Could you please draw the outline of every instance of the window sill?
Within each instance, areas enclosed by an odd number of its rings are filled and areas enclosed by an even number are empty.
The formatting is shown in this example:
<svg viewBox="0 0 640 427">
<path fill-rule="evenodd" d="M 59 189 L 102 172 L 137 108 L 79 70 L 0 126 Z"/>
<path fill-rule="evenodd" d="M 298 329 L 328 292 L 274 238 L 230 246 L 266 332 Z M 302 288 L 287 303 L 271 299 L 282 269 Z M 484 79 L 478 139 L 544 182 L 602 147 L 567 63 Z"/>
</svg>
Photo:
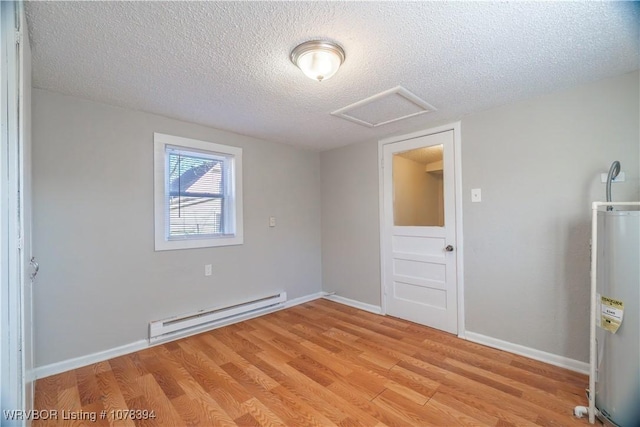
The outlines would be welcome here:
<svg viewBox="0 0 640 427">
<path fill-rule="evenodd" d="M 156 239 L 155 244 L 155 251 L 175 250 L 186 249 L 192 249 L 212 247 L 230 246 L 243 244 L 243 235 L 236 235 L 234 236 L 197 239 L 183 239 L 169 240 L 161 239 L 163 240 Z"/>
</svg>

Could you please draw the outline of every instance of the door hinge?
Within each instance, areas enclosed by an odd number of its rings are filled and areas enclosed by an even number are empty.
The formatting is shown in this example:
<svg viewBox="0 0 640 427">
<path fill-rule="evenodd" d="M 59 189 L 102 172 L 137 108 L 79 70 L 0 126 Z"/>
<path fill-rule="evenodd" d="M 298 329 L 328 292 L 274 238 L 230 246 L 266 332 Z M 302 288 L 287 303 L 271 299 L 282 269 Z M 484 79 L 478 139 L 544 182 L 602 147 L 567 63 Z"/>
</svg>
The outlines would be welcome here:
<svg viewBox="0 0 640 427">
<path fill-rule="evenodd" d="M 22 250 L 23 248 L 23 239 L 22 237 L 18 237 L 17 242 L 17 246 L 18 250 Z"/>
<path fill-rule="evenodd" d="M 15 41 L 18 46 L 21 44 L 22 37 L 22 33 L 20 30 L 16 30 L 15 33 Z"/>
</svg>

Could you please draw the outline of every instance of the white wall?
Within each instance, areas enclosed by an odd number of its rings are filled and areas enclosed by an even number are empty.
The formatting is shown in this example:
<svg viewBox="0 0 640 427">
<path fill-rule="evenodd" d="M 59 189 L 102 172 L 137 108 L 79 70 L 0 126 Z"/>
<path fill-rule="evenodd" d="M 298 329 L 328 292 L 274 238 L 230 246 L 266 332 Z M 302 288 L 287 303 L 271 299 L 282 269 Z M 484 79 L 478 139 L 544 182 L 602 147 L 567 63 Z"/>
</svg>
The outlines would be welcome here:
<svg viewBox="0 0 640 427">
<path fill-rule="evenodd" d="M 319 154 L 312 152 L 153 115 L 114 107 L 40 90 L 33 91 L 34 251 L 41 265 L 35 295 L 37 367 L 131 343 L 148 337 L 148 321 L 237 301 L 275 291 L 286 290 L 292 299 L 321 291 L 320 196 Z M 244 242 L 242 246 L 154 252 L 153 185 L 153 132 L 198 139 L 242 147 L 244 168 Z M 213 264 L 213 277 L 204 277 L 204 264 Z M 277 228 L 268 228 L 269 215 L 277 217 Z"/>
<path fill-rule="evenodd" d="M 604 185 L 598 182 L 599 172 L 606 172 L 612 160 L 620 160 L 628 182 L 613 185 L 613 200 L 640 199 L 640 139 L 639 76 L 637 72 L 475 114 L 462 119 L 462 155 L 465 300 L 466 330 L 577 360 L 586 361 L 588 357 L 589 222 L 591 201 L 604 199 Z M 322 195 L 322 241 L 324 289 L 369 304 L 380 305 L 380 264 L 377 258 L 378 220 L 377 141 L 372 141 L 321 153 Z M 470 188 L 482 188 L 483 203 L 470 203 Z"/>
</svg>

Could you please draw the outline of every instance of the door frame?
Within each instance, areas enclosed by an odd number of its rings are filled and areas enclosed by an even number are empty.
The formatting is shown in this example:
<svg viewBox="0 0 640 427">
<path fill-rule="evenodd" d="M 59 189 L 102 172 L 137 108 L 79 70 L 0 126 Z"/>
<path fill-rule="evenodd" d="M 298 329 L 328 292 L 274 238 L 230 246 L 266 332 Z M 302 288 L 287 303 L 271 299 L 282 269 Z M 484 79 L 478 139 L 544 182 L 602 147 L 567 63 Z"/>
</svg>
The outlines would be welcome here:
<svg viewBox="0 0 640 427">
<path fill-rule="evenodd" d="M 381 301 L 381 313 L 387 315 L 387 298 L 385 294 L 385 279 L 386 275 L 385 264 L 385 248 L 390 244 L 385 232 L 384 204 L 385 200 L 384 189 L 384 146 L 398 142 L 453 130 L 454 142 L 453 152 L 454 158 L 454 189 L 455 195 L 454 200 L 456 225 L 455 230 L 456 237 L 455 241 L 456 253 L 457 293 L 457 299 L 458 337 L 465 338 L 464 291 L 463 256 L 462 187 L 461 123 L 459 121 L 448 124 L 411 133 L 387 138 L 378 141 L 378 167 L 379 189 L 379 222 L 381 283 L 380 281 Z"/>
<path fill-rule="evenodd" d="M 24 223 L 24 203 L 27 191 L 31 197 L 29 188 L 24 186 L 23 166 L 25 144 L 30 143 L 30 99 L 31 75 L 22 68 L 22 62 L 30 71 L 30 52 L 24 48 L 28 41 L 24 11 L 24 4 L 20 1 L 9 1 L 1 3 L 0 30 L 3 36 L 0 57 L 2 64 L 0 75 L 0 109 L 2 113 L 2 133 L 0 137 L 0 189 L 1 206 L 0 213 L 0 264 L 2 272 L 0 279 L 2 286 L 0 293 L 0 327 L 2 334 L 0 341 L 0 407 L 4 410 L 32 410 L 34 372 L 32 366 L 25 369 L 25 348 L 32 349 L 31 344 L 24 341 L 24 286 L 30 281 L 24 243 L 24 228 L 31 226 Z M 30 425 L 30 420 L 15 420 L 11 425 Z M 25 94 L 24 88 L 29 88 Z"/>
<path fill-rule="evenodd" d="M 32 116 L 31 112 L 32 94 L 31 48 L 29 39 L 24 1 L 16 2 L 18 30 L 16 36 L 18 43 L 18 100 L 19 192 L 19 217 L 20 232 L 19 245 L 21 266 L 20 271 L 21 302 L 20 337 L 21 341 L 23 389 L 24 396 L 23 407 L 27 410 L 33 410 L 35 395 L 35 364 L 34 315 L 33 296 L 34 286 L 39 267 L 33 255 L 33 219 L 32 136 Z"/>
</svg>

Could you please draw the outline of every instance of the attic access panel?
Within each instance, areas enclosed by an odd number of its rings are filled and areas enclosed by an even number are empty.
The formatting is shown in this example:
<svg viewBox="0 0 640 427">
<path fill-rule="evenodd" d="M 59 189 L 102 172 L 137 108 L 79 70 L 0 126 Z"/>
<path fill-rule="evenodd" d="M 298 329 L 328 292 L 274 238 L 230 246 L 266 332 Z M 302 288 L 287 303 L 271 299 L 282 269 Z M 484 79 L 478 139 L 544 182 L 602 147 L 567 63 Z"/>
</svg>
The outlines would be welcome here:
<svg viewBox="0 0 640 427">
<path fill-rule="evenodd" d="M 330 113 L 333 115 L 367 127 L 376 127 L 430 112 L 435 111 L 436 108 L 401 86 L 393 88 L 370 97 Z"/>
</svg>

